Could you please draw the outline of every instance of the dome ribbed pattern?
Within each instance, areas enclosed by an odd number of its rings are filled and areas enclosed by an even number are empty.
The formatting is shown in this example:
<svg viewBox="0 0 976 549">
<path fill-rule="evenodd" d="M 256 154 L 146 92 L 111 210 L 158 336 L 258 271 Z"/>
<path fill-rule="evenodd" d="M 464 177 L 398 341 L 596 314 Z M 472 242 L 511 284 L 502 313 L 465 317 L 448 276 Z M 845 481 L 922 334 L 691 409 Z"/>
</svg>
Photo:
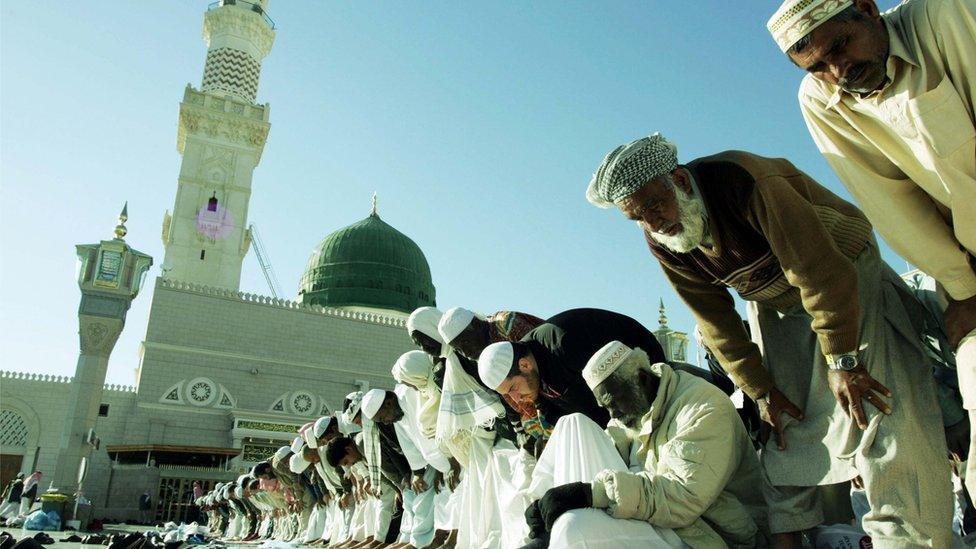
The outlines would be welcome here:
<svg viewBox="0 0 976 549">
<path fill-rule="evenodd" d="M 418 307 L 435 305 L 435 292 L 428 263 L 421 249 L 408 237 L 383 221 L 374 213 L 365 219 L 329 234 L 317 246 L 309 259 L 300 283 L 299 298 L 303 303 L 332 307 L 358 306 L 399 311 L 408 314 Z"/>
</svg>

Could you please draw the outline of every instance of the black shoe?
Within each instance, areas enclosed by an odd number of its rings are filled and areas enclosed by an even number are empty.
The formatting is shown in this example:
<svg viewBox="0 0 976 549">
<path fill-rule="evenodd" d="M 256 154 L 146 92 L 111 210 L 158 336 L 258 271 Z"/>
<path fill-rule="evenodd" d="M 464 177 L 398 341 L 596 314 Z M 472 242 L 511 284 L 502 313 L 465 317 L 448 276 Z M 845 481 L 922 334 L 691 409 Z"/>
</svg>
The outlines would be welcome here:
<svg viewBox="0 0 976 549">
<path fill-rule="evenodd" d="M 43 545 L 33 538 L 29 537 L 22 539 L 13 545 L 11 549 L 43 549 Z"/>
<path fill-rule="evenodd" d="M 16 544 L 16 540 L 12 535 L 7 532 L 2 532 L 0 535 L 0 549 L 10 549 Z"/>
</svg>

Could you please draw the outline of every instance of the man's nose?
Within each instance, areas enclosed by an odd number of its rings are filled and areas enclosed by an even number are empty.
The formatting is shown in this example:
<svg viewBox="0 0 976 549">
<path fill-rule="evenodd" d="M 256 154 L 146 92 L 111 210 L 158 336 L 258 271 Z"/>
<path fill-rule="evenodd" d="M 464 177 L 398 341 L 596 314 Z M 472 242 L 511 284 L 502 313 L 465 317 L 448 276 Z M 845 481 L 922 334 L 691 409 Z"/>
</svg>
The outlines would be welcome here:
<svg viewBox="0 0 976 549">
<path fill-rule="evenodd" d="M 839 60 L 832 60 L 829 65 L 829 69 L 834 79 L 838 81 L 845 79 L 847 74 L 850 69 L 851 65 L 846 59 L 841 59 Z"/>
</svg>

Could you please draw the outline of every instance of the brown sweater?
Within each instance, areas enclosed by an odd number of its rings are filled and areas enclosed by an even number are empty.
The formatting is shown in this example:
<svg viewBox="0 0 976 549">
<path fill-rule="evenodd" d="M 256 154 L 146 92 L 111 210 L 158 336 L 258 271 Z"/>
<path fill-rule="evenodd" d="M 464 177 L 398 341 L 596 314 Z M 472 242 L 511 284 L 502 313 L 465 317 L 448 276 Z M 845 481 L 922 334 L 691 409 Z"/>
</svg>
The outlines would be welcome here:
<svg viewBox="0 0 976 549">
<path fill-rule="evenodd" d="M 853 261 L 871 237 L 871 225 L 859 209 L 825 189 L 786 160 L 767 158 L 739 151 L 728 151 L 693 161 L 688 165 L 708 210 L 708 230 L 714 243 L 712 248 L 701 247 L 686 254 L 675 253 L 655 242 L 648 232 L 645 236 L 651 251 L 660 262 L 667 277 L 695 316 L 705 341 L 740 388 L 753 399 L 763 396 L 774 384 L 764 368 L 759 349 L 749 339 L 727 287 L 733 288 L 743 299 L 761 302 L 782 311 L 801 304 L 813 319 L 812 326 L 826 355 L 856 350 L 859 340 L 859 313 L 856 272 Z"/>
</svg>

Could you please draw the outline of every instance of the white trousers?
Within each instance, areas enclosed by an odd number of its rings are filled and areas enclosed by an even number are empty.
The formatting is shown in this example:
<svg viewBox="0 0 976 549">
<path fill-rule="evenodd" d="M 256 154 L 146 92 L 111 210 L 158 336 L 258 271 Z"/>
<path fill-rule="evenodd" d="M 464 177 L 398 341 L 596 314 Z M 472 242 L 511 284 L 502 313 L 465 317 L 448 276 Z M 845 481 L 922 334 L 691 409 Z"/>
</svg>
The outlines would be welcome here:
<svg viewBox="0 0 976 549">
<path fill-rule="evenodd" d="M 521 503 L 524 499 L 513 484 L 517 467 L 519 450 L 508 441 L 501 441 L 493 447 L 494 434 L 489 432 L 484 436 L 476 435 L 472 437 L 458 525 L 458 549 L 491 549 L 517 546 L 525 528 L 524 515 L 525 504 Z"/>
<path fill-rule="evenodd" d="M 9 518 L 16 515 L 19 508 L 19 502 L 9 502 L 9 501 L 0 506 L 0 518 Z"/>
<path fill-rule="evenodd" d="M 29 512 L 31 508 L 33 502 L 32 498 L 28 498 L 24 497 L 25 498 L 21 498 L 20 503 L 19 514 L 26 516 Z"/>
<path fill-rule="evenodd" d="M 402 494 L 403 500 L 403 510 L 398 541 L 402 543 L 409 543 L 416 548 L 426 547 L 432 541 L 434 534 L 434 514 L 435 508 L 434 501 L 436 495 L 433 486 L 435 469 L 428 469 L 424 476 L 428 489 L 418 494 L 411 489 L 404 490 Z"/>
<path fill-rule="evenodd" d="M 308 523 L 302 539 L 303 543 L 307 543 L 320 538 L 324 530 L 328 518 L 327 513 L 327 507 L 317 502 L 313 507 L 309 516 Z"/>
<path fill-rule="evenodd" d="M 557 422 L 552 435 L 535 468 L 529 492 L 534 499 L 542 497 L 550 488 L 574 482 L 591 482 L 597 474 L 607 469 L 620 471 L 641 470 L 641 467 L 628 469 L 612 440 L 598 425 L 585 415 L 577 413 L 562 417 Z M 656 527 L 644 521 L 611 518 L 605 511 L 590 508 L 567 512 L 556 521 L 550 534 L 550 547 L 589 549 L 610 549 L 634 547 L 655 547 L 682 548 L 686 546 L 671 529 Z"/>
</svg>

